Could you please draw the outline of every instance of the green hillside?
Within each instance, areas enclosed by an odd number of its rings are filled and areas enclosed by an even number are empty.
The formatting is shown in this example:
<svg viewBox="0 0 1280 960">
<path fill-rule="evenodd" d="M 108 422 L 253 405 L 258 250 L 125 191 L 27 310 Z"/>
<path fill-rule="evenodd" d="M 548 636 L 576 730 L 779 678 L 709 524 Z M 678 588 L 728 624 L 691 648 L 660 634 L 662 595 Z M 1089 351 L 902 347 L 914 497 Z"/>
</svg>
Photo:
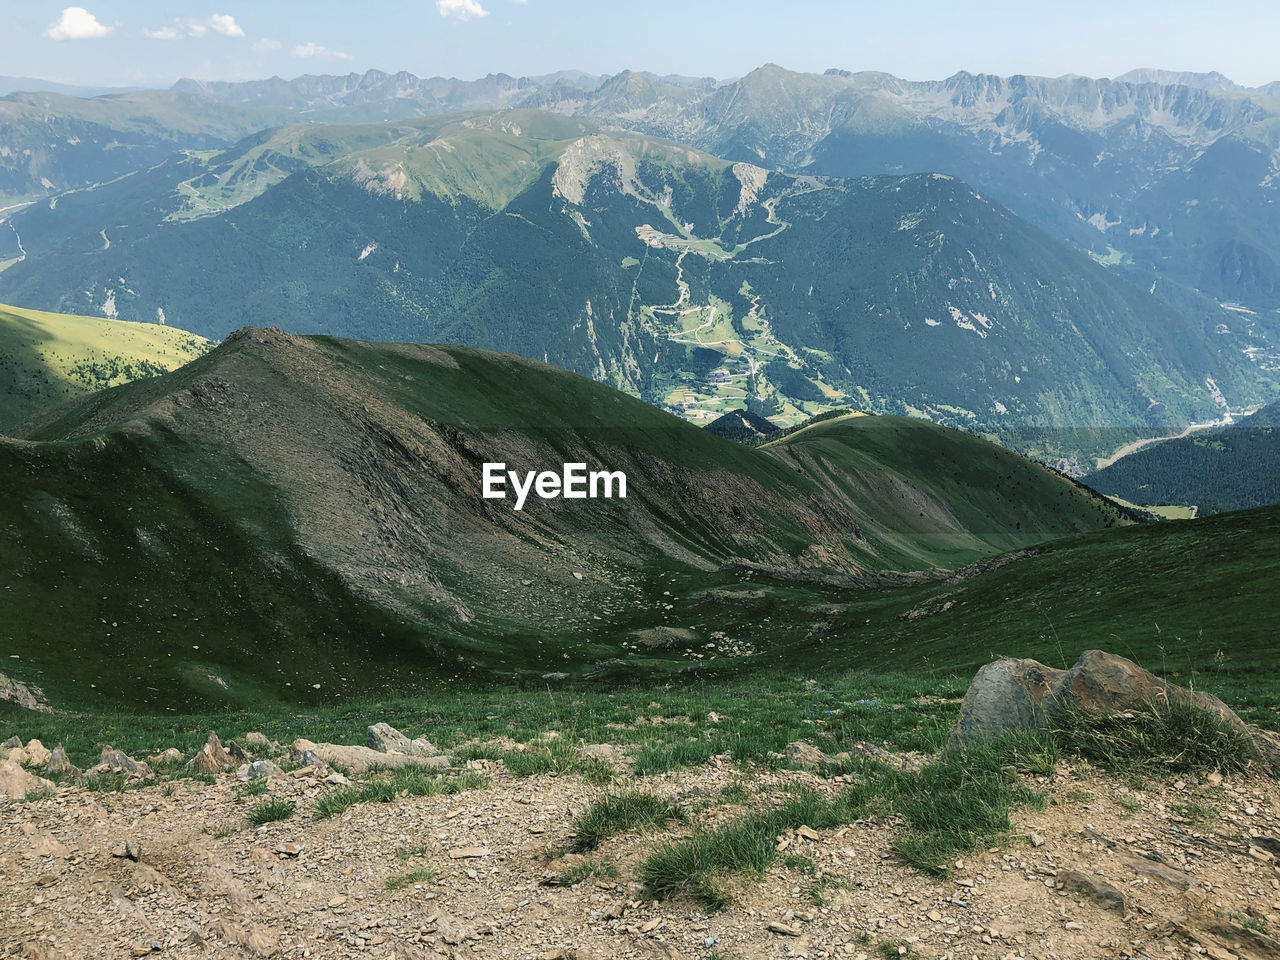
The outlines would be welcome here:
<svg viewBox="0 0 1280 960">
<path fill-rule="evenodd" d="M 1096 529 L 1101 515 L 1108 526 L 1134 519 L 1132 514 L 1068 478 L 994 444 L 924 421 L 900 417 L 850 415 L 821 420 L 760 448 L 822 484 L 831 498 L 849 510 L 879 554 L 893 558 L 893 565 L 905 570 L 932 564 L 948 567 L 960 566 L 985 549 L 1015 550 L 1028 543 Z M 894 516 L 896 529 L 886 529 L 880 518 Z"/>
<path fill-rule="evenodd" d="M 1149 445 L 1088 476 L 1087 482 L 1096 489 L 1139 505 L 1180 504 L 1197 506 L 1200 515 L 1247 508 L 1280 502 L 1280 403 L 1273 403 L 1229 426 Z"/>
<path fill-rule="evenodd" d="M 6 669 L 63 702 L 99 707 L 116 701 L 154 710 L 216 704 L 331 701 L 398 691 L 429 680 L 528 681 L 550 674 L 604 680 L 635 673 L 671 676 L 708 658 L 750 659 L 712 620 L 685 632 L 688 586 L 718 583 L 722 569 L 872 584 L 880 571 L 948 566 L 1118 522 L 1118 512 L 1102 501 L 1078 499 L 1059 476 L 977 439 L 927 424 L 887 421 L 888 444 L 875 429 L 838 422 L 790 437 L 779 451 L 752 449 L 710 434 L 618 391 L 533 361 L 458 347 L 380 345 L 246 329 L 175 373 L 108 390 L 36 417 L 18 442 L 0 442 L 0 478 L 11 495 L 0 505 L 3 642 L 14 656 Z M 481 464 L 501 461 L 520 471 L 576 462 L 627 473 L 627 499 L 530 500 L 522 510 L 481 496 Z M 929 476 L 921 467 L 942 445 L 950 475 Z M 1008 501 L 985 493 L 1013 477 Z"/>
<path fill-rule="evenodd" d="M 608 383 L 702 425 L 740 407 L 788 426 L 834 406 L 921 417 L 989 436 L 1038 457 L 1084 459 L 1117 441 L 1205 418 L 1218 411 L 1215 388 L 1238 404 L 1265 402 L 1280 385 L 1250 357 L 1268 349 L 1264 327 L 1236 324 L 1236 314 L 1193 297 L 1174 303 L 1126 281 L 959 181 L 942 175 L 840 179 L 782 175 L 745 162 L 731 163 L 671 142 L 546 113 L 511 111 L 360 125 L 300 124 L 258 134 L 221 153 L 183 156 L 112 184 L 23 209 L 11 217 L 26 256 L 0 274 L 0 296 L 75 312 L 115 309 L 123 319 L 153 319 L 161 309 L 171 322 L 216 338 L 267 315 L 287 330 L 375 340 L 458 343 L 540 359 Z"/>
<path fill-rule="evenodd" d="M 0 305 L 0 381 L 5 385 L 0 394 L 0 433 L 13 428 L 47 406 L 109 387 L 172 370 L 208 351 L 212 345 L 202 337 L 165 325 L 116 321 L 98 317 L 69 316 Z"/>
</svg>

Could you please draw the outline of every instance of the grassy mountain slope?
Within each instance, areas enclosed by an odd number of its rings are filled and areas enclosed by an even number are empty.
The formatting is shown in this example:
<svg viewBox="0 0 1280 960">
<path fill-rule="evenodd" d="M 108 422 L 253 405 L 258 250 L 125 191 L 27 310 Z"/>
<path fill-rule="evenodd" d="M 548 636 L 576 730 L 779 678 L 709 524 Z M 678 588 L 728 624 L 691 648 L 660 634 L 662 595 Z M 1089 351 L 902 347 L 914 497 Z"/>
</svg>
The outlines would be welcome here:
<svg viewBox="0 0 1280 960">
<path fill-rule="evenodd" d="M 234 105 L 220 104 L 187 93 L 139 89 L 86 99 L 53 92 L 19 92 L 0 98 L 0 199 L 16 200 L 49 197 L 62 192 L 109 181 L 146 168 L 179 151 L 224 148 L 268 123 L 258 112 Z"/>
<path fill-rule="evenodd" d="M 1158 443 L 1142 448 L 1086 478 L 1093 488 L 1141 505 L 1184 504 L 1197 506 L 1201 514 L 1243 509 L 1280 502 L 1280 404 L 1273 403 L 1232 425 Z"/>
<path fill-rule="evenodd" d="M 47 406 L 111 386 L 167 372 L 205 353 L 212 345 L 203 338 L 180 329 L 157 324 L 123 322 L 96 317 L 73 316 L 21 309 L 0 304 L 0 378 L 6 385 L 0 396 L 0 432 L 16 426 Z"/>
<path fill-rule="evenodd" d="M 966 504 L 950 515 L 942 502 L 957 490 L 954 477 L 935 490 L 913 467 L 947 431 L 898 426 L 898 454 L 882 449 L 858 464 L 870 489 L 877 469 L 910 480 L 912 499 L 883 498 L 868 520 L 831 494 L 832 479 L 808 477 L 785 458 L 723 440 L 614 390 L 532 361 L 456 347 L 377 345 L 247 329 L 173 374 L 112 389 L 40 415 L 0 447 L 0 474 L 12 495 L 0 507 L 5 643 L 17 656 L 9 668 L 68 702 L 185 708 L 198 704 L 330 700 L 402 689 L 430 679 L 521 679 L 552 673 L 609 676 L 665 647 L 683 616 L 669 598 L 673 578 L 714 579 L 720 566 L 843 577 L 889 568 L 959 562 L 1114 522 L 1115 513 L 1095 504 L 1090 517 L 1054 516 L 1033 530 L 1002 532 Z M 627 473 L 627 500 L 530 500 L 522 511 L 480 496 L 481 463 L 499 461 L 519 470 L 554 468 L 572 460 Z M 992 486 L 1007 469 L 982 441 L 955 434 L 975 462 L 963 483 Z M 653 669 L 668 673 L 687 665 L 681 641 Z M 1059 479 L 1030 464 L 1041 502 Z M 929 501 L 929 525 L 919 522 L 919 497 Z M 699 631 L 699 651 L 721 642 Z M 938 527 L 954 536 L 938 544 Z"/>
<path fill-rule="evenodd" d="M 1124 522 L 1130 515 L 1077 483 L 998 446 L 925 421 L 906 418 L 850 415 L 822 420 L 761 447 L 822 484 L 853 515 L 879 553 L 897 558 L 895 564 L 907 570 L 930 562 L 949 567 L 959 566 L 988 544 L 1006 551 L 1073 532 L 1093 531 L 1101 514 L 1108 524 Z M 886 515 L 900 518 L 898 529 L 888 529 L 878 519 Z"/>
<path fill-rule="evenodd" d="M 518 111 L 361 126 L 298 125 L 252 137 L 222 155 L 185 157 L 114 184 L 20 211 L 12 217 L 27 257 L 0 274 L 0 295 L 79 312 L 113 308 L 123 317 L 149 319 L 162 309 L 171 321 L 217 337 L 267 314 L 286 329 L 383 340 L 456 342 L 538 358 L 609 383 L 702 423 L 742 406 L 785 426 L 835 405 L 919 416 L 991 435 L 1040 455 L 1079 455 L 1116 444 L 1109 428 L 1128 436 L 1206 417 L 1217 410 L 1213 383 L 1235 404 L 1262 402 L 1277 385 L 1245 352 L 1270 349 L 1259 327 L 1218 328 L 1227 311 L 1177 307 L 1132 286 L 954 179 L 930 175 L 842 180 L 784 176 L 652 138 L 602 129 L 557 115 Z"/>
</svg>

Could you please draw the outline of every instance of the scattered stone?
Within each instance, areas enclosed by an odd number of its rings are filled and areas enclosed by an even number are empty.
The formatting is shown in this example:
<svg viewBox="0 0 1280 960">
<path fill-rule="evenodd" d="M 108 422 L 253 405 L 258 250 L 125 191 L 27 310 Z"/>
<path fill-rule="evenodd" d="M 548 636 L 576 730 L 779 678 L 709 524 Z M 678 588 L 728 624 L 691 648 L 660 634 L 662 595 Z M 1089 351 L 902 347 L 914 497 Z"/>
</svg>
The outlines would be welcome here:
<svg viewBox="0 0 1280 960">
<path fill-rule="evenodd" d="M 237 778 L 244 782 L 248 782 L 266 779 L 285 779 L 287 776 L 281 768 L 269 760 L 261 760 L 242 765 L 237 770 Z"/>
<path fill-rule="evenodd" d="M 13 680 L 0 672 L 0 701 L 7 701 L 29 710 L 47 713 L 52 711 L 51 707 L 46 701 L 42 690 L 38 687 Z M 12 737 L 18 743 L 10 744 L 6 741 L 5 746 L 21 745 L 20 738 Z"/>
<path fill-rule="evenodd" d="M 59 744 L 51 753 L 45 767 L 46 772 L 52 775 L 60 775 L 74 777 L 80 776 L 81 772 L 79 768 L 70 763 L 63 746 Z"/>
<path fill-rule="evenodd" d="M 101 754 L 99 763 L 88 772 L 92 774 L 123 774 L 130 779 L 152 779 L 154 775 L 150 767 L 144 762 L 135 760 L 123 752 L 106 746 Z"/>
<path fill-rule="evenodd" d="M 491 855 L 491 851 L 485 847 L 463 847 L 451 849 L 448 854 L 451 859 L 456 859 L 483 858 Z"/>
<path fill-rule="evenodd" d="M 16 799 L 24 798 L 29 793 L 54 790 L 55 785 L 48 780 L 30 773 L 11 760 L 0 760 L 0 795 Z"/>
<path fill-rule="evenodd" d="M 767 929 L 772 932 L 785 936 L 798 937 L 801 935 L 802 931 L 796 927 L 780 921 L 770 921 L 767 925 Z"/>
<path fill-rule="evenodd" d="M 245 734 L 243 738 L 246 745 L 256 748 L 270 748 L 270 741 L 265 735 L 258 731 L 250 731 Z"/>
<path fill-rule="evenodd" d="M 791 763 L 798 764 L 803 767 L 817 767 L 830 761 L 827 755 L 821 750 L 813 745 L 802 742 L 791 742 L 785 747 L 784 754 L 786 760 Z"/>
<path fill-rule="evenodd" d="M 1104 881 L 1096 879 L 1076 870 L 1069 870 L 1059 874 L 1059 881 L 1064 890 L 1080 894 L 1092 900 L 1102 908 L 1123 914 L 1125 909 L 1125 896 L 1119 889 Z"/>
<path fill-rule="evenodd" d="M 24 749 L 30 764 L 37 766 L 46 766 L 51 755 L 50 751 L 43 746 L 42 742 L 38 739 L 32 739 L 25 745 Z"/>
<path fill-rule="evenodd" d="M 276 852 L 281 855 L 292 858 L 297 857 L 303 852 L 304 848 L 303 846 L 294 842 L 282 842 L 275 847 Z"/>
<path fill-rule="evenodd" d="M 426 740 L 420 739 L 411 740 L 399 731 L 384 722 L 380 722 L 367 728 L 366 744 L 370 749 L 383 753 L 397 753 L 409 756 L 434 756 L 439 754 L 439 750 Z"/>
<path fill-rule="evenodd" d="M 134 862 L 139 862 L 141 858 L 141 847 L 136 843 L 131 841 L 127 841 L 120 847 L 115 849 L 111 852 L 111 856 L 124 859 L 128 859 Z"/>
<path fill-rule="evenodd" d="M 148 761 L 153 764 L 160 765 L 166 765 L 176 763 L 182 760 L 182 753 L 176 748 L 171 747 L 148 757 Z"/>
<path fill-rule="evenodd" d="M 229 741 L 226 746 L 226 753 L 235 761 L 241 763 L 246 763 L 252 760 L 251 756 L 247 751 L 234 741 Z"/>
<path fill-rule="evenodd" d="M 291 745 L 290 754 L 293 759 L 306 763 L 321 761 L 332 767 L 340 768 L 350 775 L 359 776 L 376 767 L 398 767 L 408 765 L 428 766 L 437 769 L 447 769 L 452 763 L 445 755 L 431 755 L 413 756 L 401 753 L 384 753 L 365 746 L 316 743 L 303 739 L 298 739 Z"/>
<path fill-rule="evenodd" d="M 1038 848 L 1044 846 L 1046 842 L 1043 837 L 1036 833 L 1031 833 L 1029 837 L 1029 842 L 1033 848 Z"/>
<path fill-rule="evenodd" d="M 5 750 L 17 748 L 20 749 L 23 745 L 22 740 L 16 735 L 12 736 L 0 743 L 0 748 Z"/>
<path fill-rule="evenodd" d="M 217 773 L 235 767 L 235 762 L 223 747 L 215 732 L 210 731 L 206 743 L 197 753 L 187 765 L 186 770 L 190 773 Z"/>
</svg>

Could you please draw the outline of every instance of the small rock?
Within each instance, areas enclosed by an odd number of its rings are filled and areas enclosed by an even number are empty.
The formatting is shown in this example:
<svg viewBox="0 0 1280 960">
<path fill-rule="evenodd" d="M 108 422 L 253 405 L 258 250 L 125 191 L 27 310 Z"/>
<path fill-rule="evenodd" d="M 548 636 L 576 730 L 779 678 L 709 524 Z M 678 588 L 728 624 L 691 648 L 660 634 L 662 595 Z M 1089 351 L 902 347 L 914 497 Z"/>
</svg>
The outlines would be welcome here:
<svg viewBox="0 0 1280 960">
<path fill-rule="evenodd" d="M 64 775 L 74 777 L 79 777 L 81 771 L 70 762 L 63 746 L 59 744 L 51 753 L 45 768 L 47 773 L 54 775 Z"/>
<path fill-rule="evenodd" d="M 328 907 L 331 909 L 335 909 L 343 906 L 346 902 L 346 897 L 341 895 L 331 898 L 328 902 Z"/>
<path fill-rule="evenodd" d="M 111 856 L 124 859 L 128 859 L 134 862 L 140 861 L 141 855 L 140 845 L 131 841 L 126 841 L 122 846 L 112 851 Z"/>
<path fill-rule="evenodd" d="M 294 842 L 282 842 L 276 846 L 275 850 L 279 854 L 289 857 L 298 857 L 303 851 L 303 846 Z"/>
<path fill-rule="evenodd" d="M 28 742 L 24 748 L 29 762 L 33 765 L 40 766 L 45 766 L 50 758 L 51 754 L 49 750 L 45 748 L 39 739 L 33 739 Z"/>
<path fill-rule="evenodd" d="M 787 936 L 798 937 L 801 935 L 801 930 L 795 927 L 780 921 L 770 921 L 767 925 L 766 929 L 772 932 Z"/>
<path fill-rule="evenodd" d="M 217 773 L 237 766 L 232 758 L 223 747 L 215 732 L 210 731 L 206 743 L 187 765 L 186 770 L 190 773 Z"/>
<path fill-rule="evenodd" d="M 17 736 L 11 736 L 0 744 L 0 749 L 22 748 L 22 740 Z"/>
<path fill-rule="evenodd" d="M 0 796 L 20 799 L 33 792 L 54 790 L 54 784 L 46 779 L 33 775 L 11 760 L 0 760 Z"/>
<path fill-rule="evenodd" d="M 1125 898 L 1123 893 L 1116 887 L 1076 870 L 1069 870 L 1059 874 L 1059 881 L 1064 889 L 1086 896 L 1104 909 L 1122 913 L 1125 909 Z"/>
<path fill-rule="evenodd" d="M 255 748 L 270 748 L 270 742 L 266 736 L 258 731 L 250 731 L 244 735 L 243 740 L 247 746 Z"/>
<path fill-rule="evenodd" d="M 237 771 L 238 779 L 247 782 L 265 779 L 281 779 L 287 777 L 282 769 L 271 761 L 267 760 L 260 760 L 240 766 Z"/>
<path fill-rule="evenodd" d="M 449 858 L 456 859 L 481 858 L 491 856 L 491 850 L 481 847 L 462 847 L 460 848 L 455 848 L 449 851 Z"/>
<path fill-rule="evenodd" d="M 1032 846 L 1036 848 L 1043 846 L 1046 842 L 1043 837 L 1036 833 L 1032 833 L 1029 837 L 1029 841 Z"/>
<path fill-rule="evenodd" d="M 241 763 L 249 762 L 252 758 L 247 751 L 234 741 L 229 741 L 226 746 L 226 753 L 234 760 Z"/>
<path fill-rule="evenodd" d="M 182 760 L 182 753 L 176 748 L 170 747 L 156 754 L 152 755 L 148 758 L 149 762 L 158 765 L 165 765 L 178 762 Z"/>
<path fill-rule="evenodd" d="M 828 757 L 823 751 L 812 745 L 802 742 L 791 742 L 785 747 L 784 754 L 786 760 L 791 763 L 795 763 L 805 767 L 816 767 L 828 762 Z"/>
<path fill-rule="evenodd" d="M 435 756 L 440 752 L 435 746 L 423 739 L 411 740 L 398 730 L 382 721 L 367 728 L 366 737 L 366 744 L 370 749 L 383 753 L 397 753 L 409 756 Z"/>
<path fill-rule="evenodd" d="M 134 760 L 122 751 L 116 750 L 106 746 L 102 751 L 98 765 L 90 773 L 100 773 L 123 774 L 130 779 L 150 779 L 154 776 L 150 767 L 144 762 Z"/>
</svg>

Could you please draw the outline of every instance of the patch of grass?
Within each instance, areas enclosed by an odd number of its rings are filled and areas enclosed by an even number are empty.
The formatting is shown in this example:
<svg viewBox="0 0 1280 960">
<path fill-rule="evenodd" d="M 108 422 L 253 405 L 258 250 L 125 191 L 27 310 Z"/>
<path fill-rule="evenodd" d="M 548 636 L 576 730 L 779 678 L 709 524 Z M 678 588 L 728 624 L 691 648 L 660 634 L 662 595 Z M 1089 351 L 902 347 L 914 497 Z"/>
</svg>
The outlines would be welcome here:
<svg viewBox="0 0 1280 960">
<path fill-rule="evenodd" d="M 817 865 L 809 858 L 805 856 L 797 854 L 792 854 L 785 857 L 783 863 L 786 868 L 811 876 L 816 875 L 818 871 Z"/>
<path fill-rule="evenodd" d="M 898 958 L 912 955 L 912 951 L 910 945 L 902 941 L 894 939 L 890 940 L 881 941 L 877 947 L 877 953 L 885 960 L 898 960 Z"/>
<path fill-rule="evenodd" d="M 721 802 L 727 804 L 747 804 L 750 799 L 750 792 L 744 783 L 738 780 L 722 788 L 719 793 L 718 797 Z"/>
<path fill-rule="evenodd" d="M 431 849 L 427 844 L 417 844 L 410 846 L 397 848 L 395 852 L 396 858 L 402 861 L 406 861 L 428 855 Z"/>
<path fill-rule="evenodd" d="M 611 782 L 616 774 L 611 765 L 597 758 L 581 758 L 571 744 L 557 740 L 549 743 L 538 744 L 524 751 L 508 751 L 500 755 L 506 769 L 515 777 L 524 777 L 547 774 L 558 776 L 578 774 L 590 783 L 601 785 Z"/>
<path fill-rule="evenodd" d="M 1212 771 L 1230 773 L 1242 771 L 1259 759 L 1257 748 L 1246 734 L 1229 726 L 1216 716 L 1190 705 L 1154 702 L 1147 709 L 1122 714 L 1095 715 L 1073 707 L 1057 710 L 1051 721 L 1053 735 L 1063 750 L 1078 755 L 1099 766 L 1115 772 L 1172 775 Z"/>
<path fill-rule="evenodd" d="M 225 823 L 211 834 L 216 839 L 224 839 L 233 835 L 236 831 L 235 826 L 229 823 Z"/>
<path fill-rule="evenodd" d="M 565 887 L 577 885 L 588 879 L 597 878 L 603 878 L 614 879 L 618 876 L 616 866 L 612 863 L 595 858 L 588 858 L 565 869 L 556 879 L 556 885 Z"/>
<path fill-rule="evenodd" d="M 632 765 L 634 773 L 639 776 L 650 776 L 667 772 L 678 767 L 702 766 L 713 756 L 722 751 L 714 742 L 682 740 L 669 743 L 654 743 L 646 744 L 639 749 L 633 758 Z"/>
<path fill-rule="evenodd" d="M 678 806 L 653 794 L 635 791 L 625 791 L 603 795 L 576 819 L 569 849 L 573 852 L 585 852 L 593 850 L 610 837 L 649 826 L 662 824 L 670 820 L 685 820 L 685 815 Z"/>
<path fill-rule="evenodd" d="M 776 859 L 778 837 L 805 824 L 814 829 L 832 829 L 872 813 L 898 815 L 908 827 L 895 841 L 894 849 L 905 862 L 927 872 L 943 876 L 955 854 L 986 845 L 996 836 L 1010 828 L 1009 813 L 1014 807 L 1043 801 L 1017 779 L 1019 771 L 1040 772 L 1054 755 L 1052 741 L 1045 735 L 1023 735 L 996 740 L 962 751 L 949 752 L 914 774 L 880 766 L 868 773 L 865 780 L 835 795 L 826 796 L 810 788 L 800 789 L 782 805 L 749 813 L 725 825 L 661 844 L 640 867 L 639 876 L 654 897 L 663 898 L 687 893 L 711 909 L 723 908 L 729 901 L 721 880 L 730 873 L 749 873 L 758 876 Z"/>
<path fill-rule="evenodd" d="M 1211 806 L 1193 803 L 1173 804 L 1168 807 L 1171 811 L 1191 824 L 1197 824 L 1217 819 L 1218 811 Z"/>
<path fill-rule="evenodd" d="M 406 873 L 388 878 L 385 882 L 386 888 L 390 890 L 400 890 L 418 884 L 431 882 L 434 878 L 433 872 L 428 869 L 419 869 Z"/>
<path fill-rule="evenodd" d="M 273 798 L 254 806 L 247 814 L 247 818 L 252 825 L 259 826 L 268 823 L 288 819 L 297 811 L 294 803 L 278 798 Z"/>
<path fill-rule="evenodd" d="M 377 802 L 389 803 L 401 796 L 425 796 L 460 793 L 467 790 L 482 789 L 488 786 L 488 778 L 471 770 L 454 776 L 426 773 L 418 768 L 407 766 L 399 768 L 376 780 L 333 790 L 321 796 L 315 803 L 314 812 L 317 818 L 324 819 L 333 817 L 360 803 Z"/>
<path fill-rule="evenodd" d="M 1117 797 L 1117 804 L 1130 815 L 1137 813 L 1141 808 L 1141 803 L 1136 797 L 1131 794 L 1122 794 Z"/>
</svg>

